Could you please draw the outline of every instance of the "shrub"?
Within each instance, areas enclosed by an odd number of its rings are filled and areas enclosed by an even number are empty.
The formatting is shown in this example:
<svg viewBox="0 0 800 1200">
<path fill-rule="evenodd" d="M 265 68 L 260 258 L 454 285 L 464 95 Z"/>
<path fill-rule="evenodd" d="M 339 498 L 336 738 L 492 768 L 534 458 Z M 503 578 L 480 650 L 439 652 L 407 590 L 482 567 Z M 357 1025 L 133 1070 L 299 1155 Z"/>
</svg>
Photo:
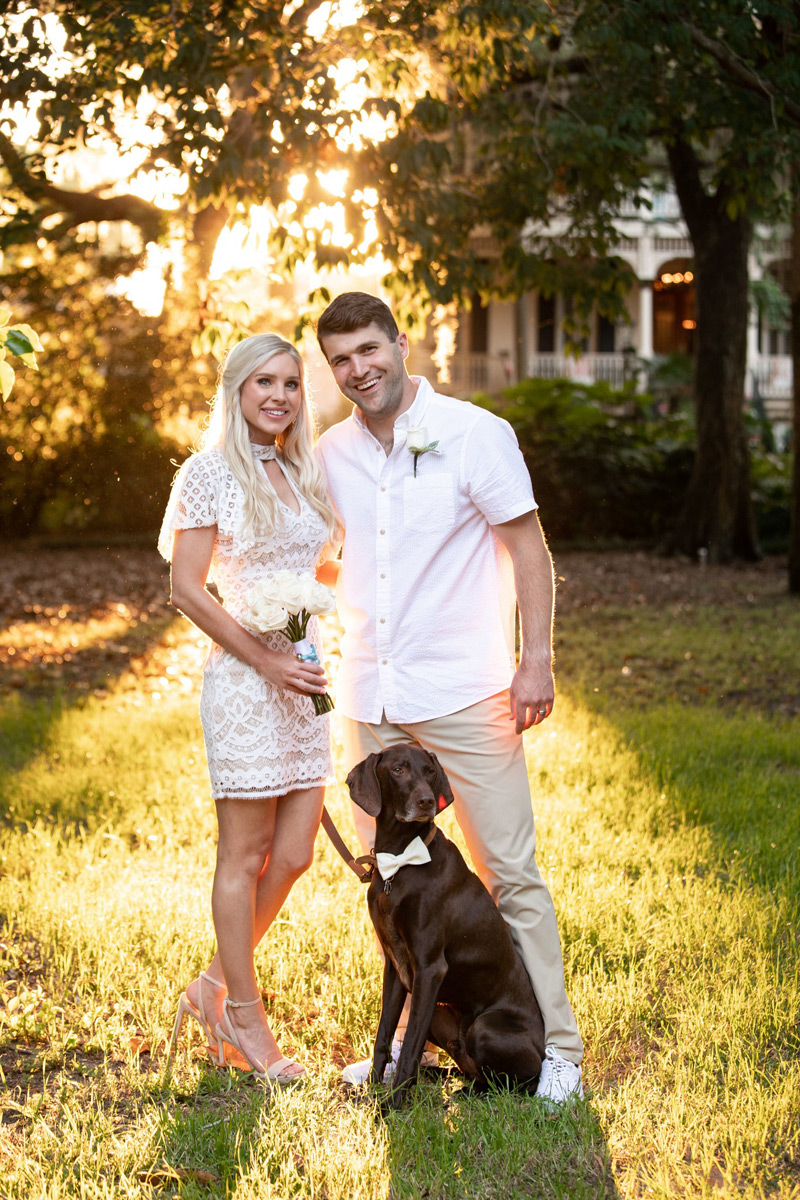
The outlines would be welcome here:
<svg viewBox="0 0 800 1200">
<path fill-rule="evenodd" d="M 760 542 L 763 550 L 768 553 L 784 553 L 789 547 L 791 479 L 790 454 L 767 451 L 759 444 L 751 448 L 752 476 L 752 492 Z"/>
<path fill-rule="evenodd" d="M 529 379 L 505 390 L 500 397 L 476 396 L 473 401 L 507 419 L 515 430 L 530 472 L 548 538 L 578 543 L 623 540 L 657 544 L 670 530 L 687 487 L 694 459 L 695 430 L 692 411 L 663 412 L 651 394 L 636 394 L 632 384 L 616 391 L 606 383 L 582 384 L 565 379 Z M 752 451 L 755 508 L 760 532 L 769 550 L 782 549 L 781 538 L 788 539 L 788 467 L 784 457 L 765 453 L 754 436 Z"/>
</svg>

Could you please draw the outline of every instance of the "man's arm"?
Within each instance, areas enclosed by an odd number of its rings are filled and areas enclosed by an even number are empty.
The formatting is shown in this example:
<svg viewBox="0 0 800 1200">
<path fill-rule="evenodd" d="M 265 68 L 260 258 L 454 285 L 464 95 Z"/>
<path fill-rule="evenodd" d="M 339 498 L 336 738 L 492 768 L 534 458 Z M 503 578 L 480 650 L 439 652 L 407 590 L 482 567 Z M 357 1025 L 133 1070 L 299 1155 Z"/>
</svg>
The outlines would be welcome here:
<svg viewBox="0 0 800 1200">
<path fill-rule="evenodd" d="M 517 733 L 538 724 L 551 713 L 554 702 L 553 643 L 554 586 L 553 565 L 535 509 L 510 521 L 493 526 L 494 532 L 509 552 L 513 564 L 522 635 L 520 664 L 511 683 L 510 694 L 510 718 L 515 719 Z"/>
</svg>

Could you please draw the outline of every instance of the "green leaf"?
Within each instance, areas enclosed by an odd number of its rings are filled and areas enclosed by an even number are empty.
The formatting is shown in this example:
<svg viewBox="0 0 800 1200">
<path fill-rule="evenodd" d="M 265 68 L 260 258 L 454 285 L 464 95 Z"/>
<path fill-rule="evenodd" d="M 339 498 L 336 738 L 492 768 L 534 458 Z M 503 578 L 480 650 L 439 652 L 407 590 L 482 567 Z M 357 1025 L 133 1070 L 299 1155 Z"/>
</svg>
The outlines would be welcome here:
<svg viewBox="0 0 800 1200">
<path fill-rule="evenodd" d="M 5 344 L 12 353 L 21 357 L 24 355 L 33 353 L 34 347 L 30 340 L 18 330 L 12 329 L 5 334 Z"/>
<path fill-rule="evenodd" d="M 10 394 L 14 384 L 15 374 L 12 368 L 5 361 L 0 361 L 0 395 L 4 402 Z"/>
</svg>

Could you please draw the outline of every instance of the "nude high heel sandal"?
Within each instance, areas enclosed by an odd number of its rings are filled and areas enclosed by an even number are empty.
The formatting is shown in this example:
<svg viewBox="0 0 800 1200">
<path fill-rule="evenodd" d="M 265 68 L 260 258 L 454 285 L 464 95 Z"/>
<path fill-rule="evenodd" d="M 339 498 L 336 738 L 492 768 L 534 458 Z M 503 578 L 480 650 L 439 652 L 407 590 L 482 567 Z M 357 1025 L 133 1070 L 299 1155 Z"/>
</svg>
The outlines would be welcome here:
<svg viewBox="0 0 800 1200">
<path fill-rule="evenodd" d="M 198 1002 L 197 1006 L 193 1005 L 185 991 L 180 994 L 177 1013 L 168 1052 L 168 1060 L 174 1054 L 184 1018 L 188 1016 L 194 1019 L 201 1027 L 205 1035 L 209 1057 L 216 1063 L 219 1061 L 219 1046 L 206 1017 L 203 1001 L 202 986 L 204 981 L 219 989 L 225 989 L 225 984 L 213 978 L 205 972 L 201 972 L 198 978 L 198 987 L 197 992 Z"/>
<path fill-rule="evenodd" d="M 284 1057 L 279 1058 L 264 1070 L 260 1069 L 242 1045 L 230 1019 L 227 1009 L 251 1007 L 262 1003 L 261 997 L 245 1002 L 234 1002 L 227 995 L 224 1001 L 223 1015 L 216 1029 L 220 1065 L 224 1064 L 224 1046 L 228 1045 L 241 1056 L 248 1064 L 254 1077 L 270 1086 L 276 1084 L 283 1086 L 295 1085 L 306 1077 L 305 1069 L 287 1076 L 285 1072 L 288 1067 L 298 1065 L 295 1061 Z"/>
</svg>

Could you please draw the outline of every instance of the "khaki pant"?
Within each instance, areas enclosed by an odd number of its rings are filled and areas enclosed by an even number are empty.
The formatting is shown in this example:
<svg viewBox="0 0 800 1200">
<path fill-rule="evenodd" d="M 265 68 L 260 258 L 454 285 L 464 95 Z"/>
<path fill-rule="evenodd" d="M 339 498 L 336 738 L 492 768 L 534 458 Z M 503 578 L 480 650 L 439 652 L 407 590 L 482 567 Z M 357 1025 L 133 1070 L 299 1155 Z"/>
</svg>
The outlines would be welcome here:
<svg viewBox="0 0 800 1200">
<path fill-rule="evenodd" d="M 455 798 L 454 810 L 476 869 L 504 917 L 531 980 L 544 1018 L 546 1043 L 553 1045 L 564 1058 L 580 1064 L 584 1048 L 565 989 L 560 942 L 552 900 L 535 862 L 535 831 L 522 741 L 509 717 L 509 695 L 506 691 L 453 714 L 426 721 L 395 725 L 385 720 L 373 725 L 340 717 L 347 772 L 369 754 L 410 739 L 436 755 L 449 778 Z M 374 820 L 353 804 L 355 827 L 365 851 L 374 845 Z"/>
</svg>

